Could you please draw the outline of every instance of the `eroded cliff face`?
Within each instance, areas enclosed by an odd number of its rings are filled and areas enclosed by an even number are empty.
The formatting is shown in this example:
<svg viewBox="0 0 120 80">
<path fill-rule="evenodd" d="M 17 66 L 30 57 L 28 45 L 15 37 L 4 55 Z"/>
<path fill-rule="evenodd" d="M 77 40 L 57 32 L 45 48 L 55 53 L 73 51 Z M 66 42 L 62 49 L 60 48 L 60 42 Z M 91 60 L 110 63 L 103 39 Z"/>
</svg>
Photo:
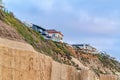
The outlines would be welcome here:
<svg viewBox="0 0 120 80">
<path fill-rule="evenodd" d="M 100 75 L 100 80 L 118 80 L 117 76 L 113 75 Z"/>
<path fill-rule="evenodd" d="M 53 59 L 49 57 L 44 55 L 37 52 L 29 45 L 25 43 L 18 42 L 0 38 L 0 80 L 100 80 L 108 80 L 109 77 L 109 80 L 117 80 L 116 76 L 108 75 L 110 76 L 101 75 L 100 78 L 97 76 L 91 71 L 87 69 L 82 69 L 84 70 L 77 71 L 74 67 L 63 64 L 61 64 L 52 60 Z"/>
</svg>

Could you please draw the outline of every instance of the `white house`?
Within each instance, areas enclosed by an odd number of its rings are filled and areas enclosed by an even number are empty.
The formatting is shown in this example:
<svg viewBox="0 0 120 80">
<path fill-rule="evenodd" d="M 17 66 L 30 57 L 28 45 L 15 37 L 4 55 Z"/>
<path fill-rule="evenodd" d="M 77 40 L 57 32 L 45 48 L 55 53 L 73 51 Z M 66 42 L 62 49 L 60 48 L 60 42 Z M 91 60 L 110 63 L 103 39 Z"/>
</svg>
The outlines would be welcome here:
<svg viewBox="0 0 120 80">
<path fill-rule="evenodd" d="M 44 38 L 45 39 L 46 39 L 58 42 L 63 42 L 63 37 L 64 35 L 59 31 L 57 31 L 53 29 L 48 30 L 42 27 L 35 24 L 33 24 L 29 23 L 31 24 L 24 22 L 25 25 L 40 33 Z"/>
<path fill-rule="evenodd" d="M 93 53 L 97 53 L 97 49 L 92 46 L 88 44 L 74 44 L 71 46 L 76 47 L 80 49 L 85 52 Z"/>
<path fill-rule="evenodd" d="M 50 39 L 57 42 L 63 42 L 63 37 L 64 35 L 60 32 L 53 29 L 49 30 L 46 30 L 48 34 L 49 38 Z"/>
</svg>

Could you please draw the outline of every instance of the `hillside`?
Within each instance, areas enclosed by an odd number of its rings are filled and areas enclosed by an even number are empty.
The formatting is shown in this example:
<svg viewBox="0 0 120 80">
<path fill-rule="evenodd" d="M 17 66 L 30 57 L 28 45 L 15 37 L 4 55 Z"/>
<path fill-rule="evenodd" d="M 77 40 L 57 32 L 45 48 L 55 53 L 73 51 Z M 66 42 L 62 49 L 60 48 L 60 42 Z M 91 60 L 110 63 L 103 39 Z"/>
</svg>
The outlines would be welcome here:
<svg viewBox="0 0 120 80">
<path fill-rule="evenodd" d="M 102 74 L 106 75 L 111 74 L 115 75 L 120 72 L 120 63 L 116 60 L 108 55 L 109 54 L 100 53 L 96 54 L 86 53 L 83 52 L 78 49 L 76 50 L 69 46 L 65 43 L 60 43 L 54 42 L 50 40 L 45 40 L 40 34 L 24 25 L 21 21 L 14 17 L 13 13 L 9 12 L 5 12 L 1 10 L 0 11 L 0 37 L 5 38 L 16 41 L 24 43 L 27 43 L 33 46 L 34 49 L 39 52 L 48 56 L 52 57 L 52 59 L 60 63 L 62 63 L 76 67 L 77 70 L 88 69 L 92 71 L 98 76 L 100 76 Z"/>
</svg>

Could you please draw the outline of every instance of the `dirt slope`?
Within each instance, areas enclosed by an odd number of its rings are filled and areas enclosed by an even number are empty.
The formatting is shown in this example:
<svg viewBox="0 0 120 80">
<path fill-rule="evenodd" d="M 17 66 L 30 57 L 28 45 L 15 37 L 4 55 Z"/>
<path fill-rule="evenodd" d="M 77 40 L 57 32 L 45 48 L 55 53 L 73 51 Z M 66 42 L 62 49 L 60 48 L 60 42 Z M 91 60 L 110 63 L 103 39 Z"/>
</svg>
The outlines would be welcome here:
<svg viewBox="0 0 120 80">
<path fill-rule="evenodd" d="M 22 37 L 22 35 L 21 37 L 19 33 L 18 35 L 18 33 L 15 29 L 10 26 L 6 24 L 2 21 L 0 19 L 0 37 L 1 37 L 13 40 L 18 41 L 20 41 L 25 42 Z"/>
</svg>

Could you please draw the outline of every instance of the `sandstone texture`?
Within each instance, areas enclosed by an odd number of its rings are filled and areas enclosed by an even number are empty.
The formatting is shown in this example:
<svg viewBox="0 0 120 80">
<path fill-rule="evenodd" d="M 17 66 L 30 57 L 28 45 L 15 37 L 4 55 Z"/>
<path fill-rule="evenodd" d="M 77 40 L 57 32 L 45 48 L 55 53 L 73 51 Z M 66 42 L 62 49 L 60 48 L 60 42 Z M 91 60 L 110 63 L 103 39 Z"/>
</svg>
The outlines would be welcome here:
<svg viewBox="0 0 120 80">
<path fill-rule="evenodd" d="M 112 75 L 100 75 L 100 80 L 118 80 L 117 77 L 118 76 Z"/>
<path fill-rule="evenodd" d="M 12 40 L 23 42 L 25 42 L 20 34 L 18 34 L 18 32 L 14 29 L 16 28 L 13 28 L 9 25 L 8 25 L 2 21 L 0 19 L 0 37 L 5 38 Z"/>
<path fill-rule="evenodd" d="M 25 43 L 18 42 L 5 39 L 0 38 L 0 80 L 117 80 L 117 77 L 112 75 L 100 75 L 100 78 L 93 73 L 93 72 L 88 69 L 83 69 L 79 71 L 74 68 L 74 67 L 56 62 L 51 58 L 42 54 L 41 54 L 37 52 L 29 45 Z"/>
</svg>

